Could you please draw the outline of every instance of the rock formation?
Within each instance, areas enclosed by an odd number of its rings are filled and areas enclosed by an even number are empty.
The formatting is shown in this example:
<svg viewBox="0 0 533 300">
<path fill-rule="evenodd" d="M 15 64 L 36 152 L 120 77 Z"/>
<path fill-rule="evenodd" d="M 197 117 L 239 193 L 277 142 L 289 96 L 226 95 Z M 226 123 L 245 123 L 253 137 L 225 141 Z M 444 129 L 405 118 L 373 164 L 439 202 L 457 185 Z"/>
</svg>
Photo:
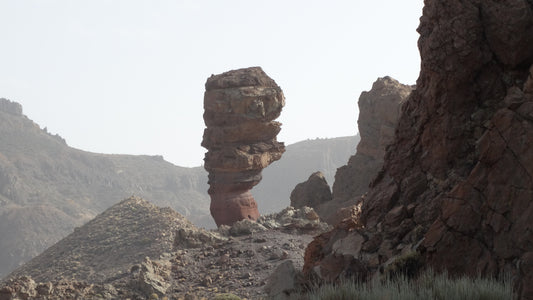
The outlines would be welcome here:
<svg viewBox="0 0 533 300">
<path fill-rule="evenodd" d="M 211 77 L 206 82 L 206 91 L 204 97 L 204 120 L 207 127 L 204 132 L 202 146 L 208 149 L 205 158 L 205 168 L 209 173 L 209 181 L 210 187 L 208 191 L 211 197 L 211 213 L 217 225 L 230 225 L 237 221 L 244 219 L 257 219 L 259 215 L 256 203 L 250 191 L 261 179 L 261 170 L 280 158 L 285 149 L 284 144 L 276 141 L 276 137 L 280 130 L 281 123 L 273 121 L 280 115 L 285 100 L 281 89 L 274 81 L 266 75 L 260 67 L 254 67 L 231 71 Z"/>
<path fill-rule="evenodd" d="M 533 247 L 533 151 L 533 98 L 528 77 L 533 58 L 533 3 L 525 0 L 491 1 L 447 1 L 427 0 L 418 30 L 420 34 L 421 71 L 416 88 L 403 106 L 393 142 L 386 152 L 384 166 L 364 200 L 360 219 L 346 220 L 330 232 L 318 237 L 307 249 L 305 270 L 335 280 L 342 272 L 362 276 L 372 273 L 403 254 L 418 250 L 425 263 L 437 270 L 447 269 L 453 275 L 463 274 L 496 276 L 508 271 L 516 280 L 517 291 L 522 299 L 533 299 Z M 350 249 L 345 249 L 344 244 L 352 244 Z"/>
<path fill-rule="evenodd" d="M 358 145 L 356 154 L 351 156 L 347 164 L 337 169 L 333 186 L 333 201 L 326 203 L 319 208 L 315 207 L 321 218 L 332 224 L 340 220 L 337 215 L 339 209 L 357 204 L 361 196 L 368 191 L 370 183 L 382 167 L 386 147 L 392 142 L 401 106 L 414 88 L 408 85 L 404 85 L 389 77 L 377 78 L 370 91 L 362 92 L 358 102 L 359 110 L 358 126 L 361 139 Z"/>
<path fill-rule="evenodd" d="M 0 98 L 0 111 L 1 111 L 17 116 L 21 116 L 23 111 L 22 109 L 22 105 L 16 102 L 14 102 L 4 98 Z"/>
<path fill-rule="evenodd" d="M 325 178 L 323 173 L 319 172 L 315 172 L 309 177 L 307 181 L 300 183 L 295 187 L 290 196 L 290 200 L 291 206 L 296 208 L 300 208 L 305 206 L 310 207 L 315 209 L 322 204 L 323 204 L 332 200 L 332 196 L 330 188 Z"/>
</svg>

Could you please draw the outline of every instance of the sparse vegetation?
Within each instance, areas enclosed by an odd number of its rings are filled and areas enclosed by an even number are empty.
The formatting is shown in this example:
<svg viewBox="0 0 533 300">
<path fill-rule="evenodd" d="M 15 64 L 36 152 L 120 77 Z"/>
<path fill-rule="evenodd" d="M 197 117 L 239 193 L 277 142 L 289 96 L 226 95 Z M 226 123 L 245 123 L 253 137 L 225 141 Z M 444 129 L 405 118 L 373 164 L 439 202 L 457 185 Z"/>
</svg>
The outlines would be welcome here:
<svg viewBox="0 0 533 300">
<path fill-rule="evenodd" d="M 377 280 L 370 283 L 361 283 L 346 281 L 336 285 L 324 285 L 308 293 L 304 298 L 312 300 L 326 300 L 330 299 L 341 300 L 368 300 L 379 299 L 400 300 L 404 299 L 415 300 L 439 299 L 470 300 L 480 299 L 489 300 L 513 299 L 512 285 L 509 278 L 505 277 L 500 280 L 484 278 L 470 278 L 466 277 L 456 278 L 451 278 L 445 273 L 437 275 L 430 270 L 423 273 L 416 279 L 409 280 L 405 275 L 401 275 L 393 279 Z"/>
</svg>

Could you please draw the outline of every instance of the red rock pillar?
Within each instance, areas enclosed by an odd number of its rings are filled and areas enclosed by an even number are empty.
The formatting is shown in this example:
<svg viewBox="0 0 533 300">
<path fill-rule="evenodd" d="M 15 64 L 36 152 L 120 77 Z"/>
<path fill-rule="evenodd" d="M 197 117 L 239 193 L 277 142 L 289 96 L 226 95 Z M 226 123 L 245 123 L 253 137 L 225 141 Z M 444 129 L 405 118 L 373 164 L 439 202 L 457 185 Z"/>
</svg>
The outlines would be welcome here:
<svg viewBox="0 0 533 300">
<path fill-rule="evenodd" d="M 256 220 L 259 216 L 257 205 L 250 191 L 261 179 L 261 171 L 271 163 L 279 159 L 285 150 L 284 144 L 277 141 L 276 137 L 280 130 L 281 123 L 273 121 L 279 116 L 284 105 L 284 97 L 281 88 L 258 67 L 235 70 L 217 75 L 212 75 L 206 82 L 206 91 L 204 97 L 204 119 L 206 126 L 203 137 L 202 146 L 208 149 L 204 159 L 204 167 L 209 173 L 209 192 L 211 199 L 211 213 L 217 225 L 230 225 L 237 221 L 244 219 Z"/>
</svg>

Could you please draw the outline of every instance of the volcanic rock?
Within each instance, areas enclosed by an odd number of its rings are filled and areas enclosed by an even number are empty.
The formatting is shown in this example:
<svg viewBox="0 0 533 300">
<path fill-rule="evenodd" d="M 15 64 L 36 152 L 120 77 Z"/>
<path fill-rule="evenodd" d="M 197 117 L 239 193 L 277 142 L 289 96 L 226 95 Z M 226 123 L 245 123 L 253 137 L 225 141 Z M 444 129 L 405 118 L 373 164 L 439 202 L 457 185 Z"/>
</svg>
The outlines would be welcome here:
<svg viewBox="0 0 533 300">
<path fill-rule="evenodd" d="M 523 299 L 532 299 L 531 278 L 531 253 L 533 249 L 533 154 L 533 96 L 527 83 L 533 59 L 533 2 L 524 0 L 495 1 L 459 0 L 445 1 L 427 0 L 418 30 L 420 34 L 421 71 L 416 88 L 403 106 L 393 142 L 386 152 L 384 166 L 364 200 L 360 219 L 339 225 L 331 232 L 318 237 L 307 249 L 305 269 L 309 272 L 325 263 L 325 259 L 333 254 L 331 245 L 350 234 L 362 235 L 362 253 L 353 258 L 373 273 L 388 260 L 411 251 L 418 251 L 423 261 L 436 270 L 445 270 L 454 275 L 472 275 L 495 276 L 510 272 L 516 281 L 518 295 Z M 337 275 L 346 270 L 347 265 L 335 270 Z"/>
<path fill-rule="evenodd" d="M 394 133 L 401 107 L 412 91 L 412 86 L 402 84 L 390 77 L 379 78 L 374 82 L 371 90 L 362 92 L 358 101 L 359 111 L 358 127 L 361 139 L 358 145 L 356 154 L 351 156 L 347 164 L 337 169 L 333 186 L 333 201 L 327 203 L 315 208 L 324 220 L 332 224 L 339 222 L 340 209 L 358 204 L 361 196 L 367 192 L 370 184 L 382 167 L 386 148 L 393 140 Z"/>
<path fill-rule="evenodd" d="M 316 209 L 320 205 L 331 200 L 332 198 L 331 191 L 329 186 L 322 172 L 314 172 L 308 179 L 308 180 L 297 185 L 292 192 L 290 196 L 291 206 L 296 208 L 300 208 L 306 206 Z"/>
<path fill-rule="evenodd" d="M 276 137 L 280 130 L 281 123 L 274 121 L 280 114 L 285 101 L 281 88 L 258 67 L 230 71 L 211 77 L 206 82 L 206 91 L 204 97 L 204 120 L 207 127 L 204 132 L 202 146 L 208 149 L 204 159 L 205 163 L 204 167 L 209 173 L 209 181 L 210 187 L 208 192 L 211 197 L 211 213 L 217 225 L 230 225 L 237 221 L 244 219 L 256 220 L 259 216 L 257 205 L 250 191 L 261 179 L 261 170 L 280 158 L 285 149 L 284 144 L 276 141 Z"/>
</svg>

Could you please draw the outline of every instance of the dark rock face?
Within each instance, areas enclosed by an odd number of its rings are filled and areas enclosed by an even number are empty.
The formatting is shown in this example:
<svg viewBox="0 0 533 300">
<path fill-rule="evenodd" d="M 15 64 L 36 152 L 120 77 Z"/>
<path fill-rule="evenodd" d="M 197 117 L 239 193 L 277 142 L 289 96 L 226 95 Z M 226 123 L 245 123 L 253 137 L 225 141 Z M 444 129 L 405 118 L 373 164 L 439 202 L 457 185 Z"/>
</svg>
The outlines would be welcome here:
<svg viewBox="0 0 533 300">
<path fill-rule="evenodd" d="M 204 120 L 207 127 L 204 132 L 202 146 L 208 149 L 205 158 L 205 168 L 209 173 L 209 193 L 211 197 L 211 213 L 217 225 L 230 225 L 237 221 L 244 219 L 257 219 L 259 215 L 256 203 L 250 191 L 261 179 L 261 170 L 280 158 L 285 149 L 284 144 L 276 141 L 276 137 L 280 130 L 281 123 L 273 121 L 280 115 L 285 99 L 279 86 L 258 67 L 230 71 L 222 74 L 210 77 L 206 83 L 206 90 L 204 98 Z"/>
<path fill-rule="evenodd" d="M 497 275 L 505 271 L 516 276 L 519 295 L 526 300 L 533 297 L 530 286 L 532 270 L 533 232 L 531 222 L 533 218 L 533 116 L 533 98 L 529 72 L 533 59 L 533 3 L 523 0 L 495 1 L 445 1 L 427 0 L 418 30 L 420 34 L 419 45 L 422 61 L 417 87 L 403 107 L 393 143 L 386 153 L 384 166 L 364 201 L 360 221 L 340 226 L 331 233 L 315 240 L 306 252 L 306 270 L 319 269 L 323 260 L 333 253 L 331 245 L 356 232 L 364 237 L 361 243 L 364 259 L 356 259 L 371 272 L 390 259 L 410 251 L 418 250 L 429 265 L 438 270 L 446 269 L 452 274 L 470 274 Z M 339 272 L 350 266 L 343 266 L 334 271 Z"/>
<path fill-rule="evenodd" d="M 337 169 L 333 186 L 333 200 L 317 209 L 321 217 L 332 224 L 338 221 L 337 215 L 339 209 L 357 204 L 361 196 L 368 191 L 370 182 L 375 178 L 382 166 L 386 147 L 392 142 L 401 106 L 412 91 L 412 86 L 404 85 L 389 77 L 377 78 L 370 91 L 362 93 L 358 101 L 359 113 L 358 125 L 361 139 L 358 145 L 356 154 L 350 157 L 348 164 Z"/>
<path fill-rule="evenodd" d="M 291 206 L 296 208 L 300 208 L 305 206 L 310 207 L 315 209 L 322 204 L 332 200 L 332 196 L 331 191 L 329 186 L 324 176 L 321 172 L 314 172 L 308 179 L 308 180 L 297 185 L 292 192 L 290 196 Z"/>
</svg>

